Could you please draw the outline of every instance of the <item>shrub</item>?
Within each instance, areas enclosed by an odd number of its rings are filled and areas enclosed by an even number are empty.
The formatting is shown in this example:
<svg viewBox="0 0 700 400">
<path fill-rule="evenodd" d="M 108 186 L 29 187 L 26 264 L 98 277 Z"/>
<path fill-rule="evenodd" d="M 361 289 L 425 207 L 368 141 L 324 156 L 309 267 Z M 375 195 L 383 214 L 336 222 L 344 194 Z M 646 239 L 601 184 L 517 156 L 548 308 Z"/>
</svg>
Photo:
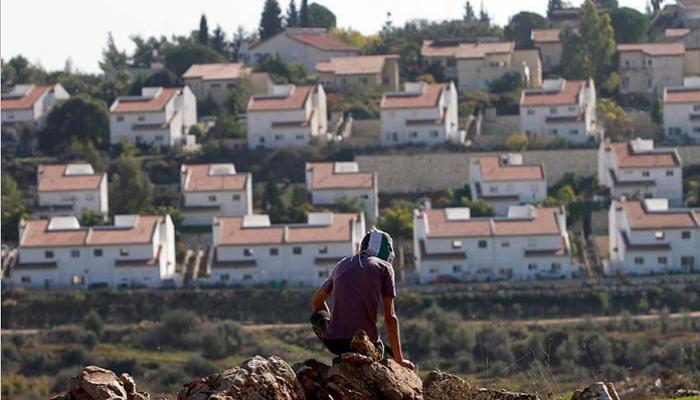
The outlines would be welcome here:
<svg viewBox="0 0 700 400">
<path fill-rule="evenodd" d="M 529 143 L 529 138 L 525 133 L 521 132 L 514 132 L 507 138 L 506 143 L 506 147 L 511 151 L 523 151 L 528 149 Z"/>
<path fill-rule="evenodd" d="M 184 365 L 184 369 L 186 373 L 193 377 L 201 377 L 210 375 L 218 371 L 216 364 L 209 360 L 197 355 L 189 359 Z"/>
<path fill-rule="evenodd" d="M 95 310 L 91 310 L 85 317 L 83 321 L 83 326 L 85 329 L 94 333 L 99 337 L 101 337 L 103 333 L 104 329 L 104 324 L 102 320 Z"/>
</svg>

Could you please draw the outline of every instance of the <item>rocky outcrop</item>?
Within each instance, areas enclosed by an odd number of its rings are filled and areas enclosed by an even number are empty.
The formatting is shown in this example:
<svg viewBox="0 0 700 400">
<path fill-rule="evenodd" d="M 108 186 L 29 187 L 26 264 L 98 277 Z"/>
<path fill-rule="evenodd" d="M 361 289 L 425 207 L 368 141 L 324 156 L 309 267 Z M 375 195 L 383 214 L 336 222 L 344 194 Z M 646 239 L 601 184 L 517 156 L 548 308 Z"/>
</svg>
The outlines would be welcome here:
<svg viewBox="0 0 700 400">
<path fill-rule="evenodd" d="M 570 400 L 620 400 L 617 391 L 612 383 L 598 382 L 589 386 L 582 390 L 575 391 Z"/>
<path fill-rule="evenodd" d="M 143 392 L 139 392 L 132 377 L 127 374 L 121 374 L 119 377 L 111 371 L 94 366 L 88 366 L 83 369 L 80 374 L 69 379 L 67 392 L 63 394 L 53 397 L 52 400 L 150 400 L 150 394 Z"/>
<path fill-rule="evenodd" d="M 268 399 L 291 400 L 305 399 L 304 393 L 296 377 L 294 372 L 286 362 L 279 358 L 274 356 L 267 358 L 257 356 L 243 362 L 239 367 L 225 371 L 184 384 L 183 388 L 177 395 L 177 400 L 264 400 Z"/>
<path fill-rule="evenodd" d="M 438 371 L 433 371 L 427 377 L 423 386 L 425 400 L 452 400 L 457 399 L 490 400 L 539 400 L 538 395 L 524 393 L 512 392 L 501 390 L 478 388 L 464 380 L 456 376 Z"/>
</svg>

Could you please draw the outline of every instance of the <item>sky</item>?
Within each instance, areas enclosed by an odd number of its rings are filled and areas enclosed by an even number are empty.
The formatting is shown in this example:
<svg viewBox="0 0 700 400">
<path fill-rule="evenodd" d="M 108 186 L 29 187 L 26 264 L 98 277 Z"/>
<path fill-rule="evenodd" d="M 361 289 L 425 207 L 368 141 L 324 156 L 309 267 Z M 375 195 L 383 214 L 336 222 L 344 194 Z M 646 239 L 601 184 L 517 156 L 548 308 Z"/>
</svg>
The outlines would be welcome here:
<svg viewBox="0 0 700 400">
<path fill-rule="evenodd" d="M 206 14 L 211 32 L 218 23 L 230 36 L 240 24 L 248 31 L 257 29 L 264 0 L 199 0 L 195 1 L 169 0 L 1 0 L 0 5 L 0 55 L 6 60 L 20 54 L 50 70 L 63 69 L 68 58 L 76 69 L 87 72 L 99 72 L 98 63 L 109 32 L 113 34 L 117 46 L 129 51 L 134 48 L 129 36 L 136 34 L 146 37 L 187 33 L 198 28 L 199 19 L 202 13 Z M 338 25 L 344 28 L 350 27 L 366 34 L 377 32 L 386 19 L 387 12 L 391 13 L 394 25 L 401 25 L 406 21 L 419 18 L 438 20 L 462 18 L 464 0 L 311 0 L 327 7 L 336 14 Z M 482 2 L 495 23 L 505 26 L 510 16 L 520 11 L 531 11 L 544 14 L 548 0 L 487 0 Z M 645 10 L 646 0 L 619 0 L 620 5 Z M 481 0 L 471 0 L 478 13 Z M 288 0 L 280 0 L 283 11 L 287 8 Z M 582 1 L 573 0 L 574 5 Z"/>
</svg>

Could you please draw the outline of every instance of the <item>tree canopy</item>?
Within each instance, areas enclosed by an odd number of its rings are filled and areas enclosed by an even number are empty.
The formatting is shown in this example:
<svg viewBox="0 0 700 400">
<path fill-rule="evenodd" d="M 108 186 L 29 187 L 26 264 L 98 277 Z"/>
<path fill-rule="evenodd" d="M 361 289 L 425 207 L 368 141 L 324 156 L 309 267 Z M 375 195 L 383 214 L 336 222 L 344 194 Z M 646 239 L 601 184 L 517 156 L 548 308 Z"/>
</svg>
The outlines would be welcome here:
<svg viewBox="0 0 700 400">
<path fill-rule="evenodd" d="M 259 28 L 259 34 L 261 39 L 265 40 L 273 36 L 282 31 L 282 23 L 281 10 L 277 0 L 266 0 L 264 6 L 261 17 L 261 20 Z"/>
<path fill-rule="evenodd" d="M 295 27 L 299 26 L 299 17 L 295 1 L 294 0 L 290 0 L 290 2 L 287 10 L 285 19 L 286 27 Z"/>
<path fill-rule="evenodd" d="M 616 42 L 621 43 L 638 43 L 644 41 L 645 36 L 651 22 L 650 17 L 632 8 L 626 7 L 615 9 L 611 14 L 611 19 L 614 30 L 615 38 Z"/>
<path fill-rule="evenodd" d="M 200 19 L 199 29 L 198 34 L 198 43 L 205 46 L 209 44 L 209 35 L 208 24 L 206 16 L 203 14 Z"/>
<path fill-rule="evenodd" d="M 336 26 L 336 18 L 335 14 L 326 7 L 317 3 L 312 3 L 308 8 L 310 26 L 312 27 L 329 29 Z"/>
<path fill-rule="evenodd" d="M 109 31 L 106 48 L 103 51 L 103 56 L 102 60 L 99 64 L 100 67 L 105 74 L 113 74 L 117 72 L 125 70 L 127 67 L 127 62 L 128 58 L 126 52 L 119 50 L 116 45 L 113 36 Z"/>
<path fill-rule="evenodd" d="M 138 214 L 150 207 L 153 196 L 153 185 L 143 171 L 139 160 L 130 154 L 126 154 L 121 156 L 117 162 L 114 173 L 110 180 L 110 209 L 115 214 Z"/>
<path fill-rule="evenodd" d="M 311 27 L 310 18 L 308 4 L 308 0 L 302 0 L 301 3 L 299 13 L 299 25 L 302 27 Z"/>
<path fill-rule="evenodd" d="M 72 138 L 87 143 L 91 143 L 98 148 L 106 148 L 109 143 L 109 120 L 107 106 L 103 101 L 79 94 L 56 105 L 48 115 L 46 127 L 39 133 L 39 141 L 40 147 L 51 153 L 57 154 L 63 150 Z"/>
<path fill-rule="evenodd" d="M 183 44 L 171 46 L 166 50 L 165 57 L 165 64 L 167 68 L 178 76 L 181 76 L 192 64 L 205 63 L 215 63 L 225 61 L 225 57 L 208 47 L 200 44 L 184 43 Z"/>
<path fill-rule="evenodd" d="M 516 48 L 523 49 L 533 48 L 533 43 L 531 39 L 531 33 L 533 29 L 542 29 L 548 27 L 548 22 L 546 18 L 536 13 L 524 11 L 513 16 L 504 29 L 504 33 L 506 38 L 515 42 Z"/>
</svg>

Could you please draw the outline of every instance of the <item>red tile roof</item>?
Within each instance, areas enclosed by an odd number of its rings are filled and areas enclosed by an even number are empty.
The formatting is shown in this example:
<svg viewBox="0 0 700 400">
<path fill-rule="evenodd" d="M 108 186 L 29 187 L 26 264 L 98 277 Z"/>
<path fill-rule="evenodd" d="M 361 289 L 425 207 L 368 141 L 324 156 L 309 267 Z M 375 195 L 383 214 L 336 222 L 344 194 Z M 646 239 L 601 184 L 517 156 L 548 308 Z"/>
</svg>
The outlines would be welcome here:
<svg viewBox="0 0 700 400">
<path fill-rule="evenodd" d="M 668 28 L 664 30 L 664 35 L 665 37 L 676 38 L 680 38 L 685 37 L 689 32 L 690 34 L 690 29 L 684 28 L 675 29 L 673 28 Z"/>
<path fill-rule="evenodd" d="M 151 112 L 163 110 L 172 98 L 182 90 L 182 88 L 162 88 L 158 95 L 152 98 L 118 97 L 110 108 L 110 112 L 118 113 L 141 112 Z"/>
<path fill-rule="evenodd" d="M 569 105 L 578 104 L 579 93 L 587 86 L 587 81 L 583 80 L 565 80 L 562 88 L 558 91 L 546 91 L 542 89 L 526 89 L 522 91 L 521 106 L 542 106 L 565 105 Z"/>
<path fill-rule="evenodd" d="M 536 29 L 531 31 L 531 37 L 534 43 L 555 43 L 560 42 L 560 29 Z"/>
<path fill-rule="evenodd" d="M 444 90 L 448 88 L 448 84 L 425 84 L 422 93 L 414 94 L 407 92 L 385 93 L 380 104 L 380 108 L 385 109 L 412 108 L 427 108 L 437 106 L 440 98 Z"/>
<path fill-rule="evenodd" d="M 266 111 L 289 110 L 302 109 L 310 95 L 314 92 L 317 86 L 296 86 L 290 96 L 262 95 L 256 96 L 252 96 L 249 102 L 247 111 Z"/>
<path fill-rule="evenodd" d="M 235 191 L 244 190 L 250 174 L 244 173 L 237 173 L 234 175 L 209 175 L 211 164 L 194 164 L 192 165 L 182 165 L 187 175 L 185 186 L 182 191 L 189 192 L 202 192 L 225 191 Z"/>
<path fill-rule="evenodd" d="M 493 181 L 522 181 L 545 180 L 543 165 L 525 164 L 521 165 L 503 164 L 500 155 L 494 155 L 492 156 L 477 156 L 472 159 L 477 161 L 481 171 L 482 180 L 486 182 Z"/>
<path fill-rule="evenodd" d="M 40 165 L 38 168 L 38 192 L 45 192 L 68 191 L 94 190 L 98 190 L 103 179 L 106 179 L 105 174 L 99 173 L 84 175 L 65 175 L 68 165 L 63 164 L 61 165 Z"/>
<path fill-rule="evenodd" d="M 614 152 L 616 164 L 618 168 L 659 168 L 678 167 L 682 164 L 675 150 L 664 150 L 656 149 L 652 152 L 648 152 L 634 153 L 630 143 L 611 143 L 610 145 Z"/>
<path fill-rule="evenodd" d="M 42 96 L 53 88 L 53 86 L 34 86 L 23 95 L 25 96 L 14 98 L 5 98 L 0 101 L 0 108 L 4 110 L 18 110 L 29 109 L 33 107 L 37 100 L 39 100 Z"/>
<path fill-rule="evenodd" d="M 48 230 L 49 220 L 36 220 L 24 221 L 24 231 L 20 241 L 20 247 L 47 247 L 88 246 L 132 244 L 146 244 L 152 241 L 157 224 L 163 221 L 164 216 L 138 216 L 134 227 L 99 227 L 71 229 Z"/>
<path fill-rule="evenodd" d="M 493 54 L 498 54 L 511 53 L 514 49 L 514 42 L 480 42 L 460 43 L 452 45 L 434 45 L 433 41 L 428 40 L 423 42 L 421 51 L 421 55 L 425 57 L 454 57 L 460 59 L 465 59 L 484 58 L 488 55 Z"/>
<path fill-rule="evenodd" d="M 320 72 L 325 72 L 332 73 L 336 75 L 354 75 L 381 74 L 387 59 L 392 58 L 397 59 L 398 55 L 375 55 L 371 56 L 359 56 L 337 57 L 332 57 L 329 61 L 321 62 L 316 65 L 316 70 Z"/>
<path fill-rule="evenodd" d="M 427 219 L 428 227 L 427 236 L 431 238 L 487 237 L 494 236 L 517 236 L 540 235 L 557 235 L 561 234 L 556 216 L 562 212 L 557 208 L 536 208 L 532 218 L 472 218 L 460 220 L 447 220 L 445 209 L 433 209 L 420 212 Z"/>
<path fill-rule="evenodd" d="M 250 72 L 250 68 L 245 67 L 244 63 L 214 63 L 212 64 L 193 64 L 183 75 L 183 79 L 192 78 L 199 78 L 203 80 L 231 80 L 240 78 Z"/>
<path fill-rule="evenodd" d="M 534 219 L 495 219 L 494 223 L 495 227 L 494 235 L 497 236 L 548 235 L 560 234 L 559 225 L 555 216 L 561 212 L 558 208 L 536 208 Z"/>
<path fill-rule="evenodd" d="M 617 200 L 613 202 L 613 206 L 617 208 L 621 207 L 627 217 L 631 229 L 636 230 L 679 228 L 694 228 L 698 227 L 697 219 L 693 219 L 693 211 L 680 209 L 664 211 L 651 211 L 647 210 L 641 201 L 633 200 L 621 201 Z"/>
<path fill-rule="evenodd" d="M 285 35 L 290 38 L 325 51 L 358 51 L 357 48 L 335 37 L 328 35 L 325 29 L 313 28 L 290 28 L 266 40 L 260 40 L 250 45 L 249 48 L 251 50 L 279 35 Z"/>
<path fill-rule="evenodd" d="M 301 226 L 289 226 L 287 233 L 287 243 L 294 243 L 334 242 L 350 242 L 352 239 L 352 222 L 358 218 L 357 214 L 345 213 L 335 213 L 333 216 L 332 224 L 323 226 L 311 226 L 307 225 Z"/>
<path fill-rule="evenodd" d="M 374 174 L 370 172 L 335 173 L 334 168 L 334 163 L 307 163 L 306 168 L 307 171 L 312 171 L 312 175 L 311 190 L 338 189 L 369 189 L 373 187 L 374 183 Z"/>
<path fill-rule="evenodd" d="M 448 221 L 446 214 L 446 210 L 442 209 L 430 209 L 422 212 L 428 223 L 428 229 L 427 236 L 432 238 L 449 237 L 478 237 L 491 235 L 491 221 L 487 218 L 478 218 L 463 220 Z"/>
<path fill-rule="evenodd" d="M 700 87 L 684 87 L 680 88 L 665 88 L 664 101 L 667 103 L 696 103 L 700 102 Z"/>
<path fill-rule="evenodd" d="M 640 43 L 638 44 L 619 44 L 617 48 L 619 52 L 625 52 L 638 51 L 651 56 L 679 56 L 685 54 L 685 45 L 682 43 Z"/>
</svg>

